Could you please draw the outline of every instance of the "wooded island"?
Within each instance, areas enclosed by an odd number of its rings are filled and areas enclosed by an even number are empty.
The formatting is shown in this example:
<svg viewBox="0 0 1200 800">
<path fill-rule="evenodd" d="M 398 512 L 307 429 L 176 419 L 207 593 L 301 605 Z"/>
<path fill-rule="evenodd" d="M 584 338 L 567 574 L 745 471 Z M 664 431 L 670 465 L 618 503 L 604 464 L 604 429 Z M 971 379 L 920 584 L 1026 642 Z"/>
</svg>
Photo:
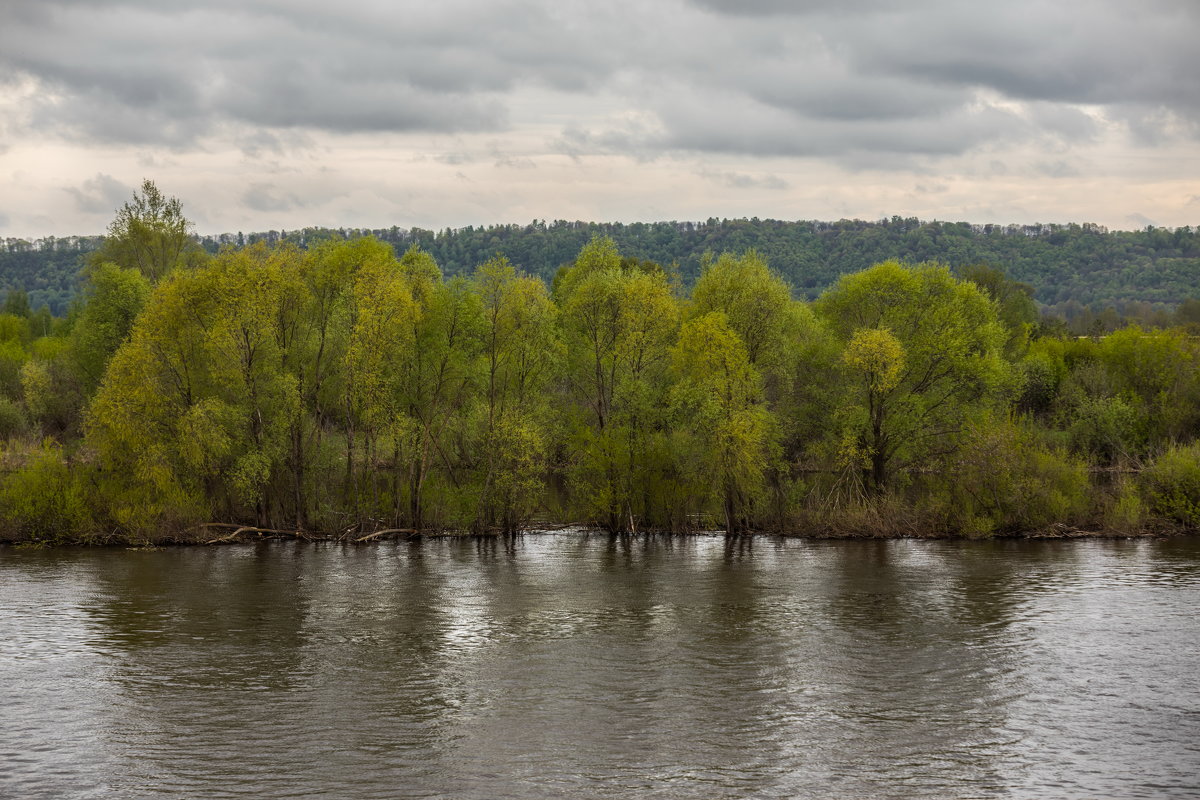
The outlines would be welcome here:
<svg viewBox="0 0 1200 800">
<path fill-rule="evenodd" d="M 62 319 L 32 312 L 11 299 L 0 319 L 0 438 L 4 439 L 0 537 L 20 542 L 212 541 L 247 532 L 354 540 L 441 532 L 506 533 L 561 524 L 589 525 L 614 533 L 714 530 L 819 535 L 1131 534 L 1200 528 L 1200 343 L 1192 329 L 1126 329 L 1083 339 L 1040 322 L 1031 291 L 993 266 L 960 268 L 889 261 L 841 278 L 813 302 L 803 302 L 755 251 L 707 256 L 690 288 L 675 267 L 621 255 L 611 238 L 596 236 L 547 284 L 497 254 L 468 275 L 445 278 L 431 255 L 415 246 L 400 255 L 375 238 L 229 246 L 210 256 L 196 242 L 179 205 L 149 182 L 122 209 L 85 270 L 86 298 Z"/>
</svg>

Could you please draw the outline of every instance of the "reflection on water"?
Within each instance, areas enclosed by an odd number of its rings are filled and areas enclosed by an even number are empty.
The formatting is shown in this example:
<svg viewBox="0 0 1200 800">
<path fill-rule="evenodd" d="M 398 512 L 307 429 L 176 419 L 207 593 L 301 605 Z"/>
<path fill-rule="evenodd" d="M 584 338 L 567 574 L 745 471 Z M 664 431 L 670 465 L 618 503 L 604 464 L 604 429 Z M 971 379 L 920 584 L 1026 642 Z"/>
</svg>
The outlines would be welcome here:
<svg viewBox="0 0 1200 800">
<path fill-rule="evenodd" d="M 436 540 L 355 548 L 293 544 L 141 551 L 0 549 L 0 797 L 577 797 L 1185 797 L 1200 791 L 1200 540 L 1056 542 L 810 542 L 801 540 L 590 536 L 574 534 L 501 540 Z"/>
</svg>

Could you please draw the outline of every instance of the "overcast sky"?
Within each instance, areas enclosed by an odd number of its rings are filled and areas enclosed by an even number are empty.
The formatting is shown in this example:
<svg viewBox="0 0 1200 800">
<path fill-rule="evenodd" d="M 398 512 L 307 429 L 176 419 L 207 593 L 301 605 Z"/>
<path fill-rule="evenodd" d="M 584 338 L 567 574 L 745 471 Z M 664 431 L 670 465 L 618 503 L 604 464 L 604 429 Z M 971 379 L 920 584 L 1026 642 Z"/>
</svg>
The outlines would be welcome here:
<svg viewBox="0 0 1200 800">
<path fill-rule="evenodd" d="M 626 221 L 752 216 L 786 219 L 878 218 L 895 215 L 978 222 L 1097 222 L 1115 228 L 1200 224 L 1200 6 L 1199 0 L 951 2 L 947 0 L 692 0 L 686 2 L 546 0 L 403 2 L 392 0 L 0 0 L 0 235 L 34 236 L 100 232 L 144 177 L 178 198 L 201 233 L 321 226 L 432 227 L 555 219 Z"/>
</svg>

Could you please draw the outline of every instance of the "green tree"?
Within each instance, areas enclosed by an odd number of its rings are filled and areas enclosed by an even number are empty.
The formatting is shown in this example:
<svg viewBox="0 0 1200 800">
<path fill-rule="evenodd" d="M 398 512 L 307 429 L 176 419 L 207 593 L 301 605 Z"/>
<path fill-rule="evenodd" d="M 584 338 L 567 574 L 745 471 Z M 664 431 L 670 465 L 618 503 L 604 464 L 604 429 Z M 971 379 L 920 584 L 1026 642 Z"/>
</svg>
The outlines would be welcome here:
<svg viewBox="0 0 1200 800">
<path fill-rule="evenodd" d="M 456 278 L 441 282 L 434 262 L 425 254 L 409 253 L 400 261 L 410 279 L 417 310 L 411 326 L 414 348 L 400 366 L 398 389 L 404 411 L 413 424 L 406 445 L 395 454 L 406 462 L 408 503 L 407 520 L 409 526 L 417 530 L 446 524 L 446 513 L 475 505 L 461 496 L 465 494 L 463 442 L 465 438 L 465 413 L 476 401 L 481 379 L 479 362 L 483 332 L 483 315 L 480 299 L 466 279 Z M 429 500 L 435 495 L 449 499 L 432 509 Z"/>
<path fill-rule="evenodd" d="M 844 359 L 849 385 L 850 412 L 844 424 L 853 431 L 868 459 L 870 481 L 876 491 L 883 491 L 897 471 L 921 465 L 933 458 L 953 452 L 972 410 L 993 397 L 1008 375 L 999 354 L 1004 338 L 994 303 L 975 284 L 955 280 L 944 266 L 928 264 L 908 267 L 892 261 L 843 278 L 819 299 L 815 309 L 845 346 Z"/>
<path fill-rule="evenodd" d="M 136 193 L 117 212 L 101 248 L 92 256 L 92 263 L 110 261 L 122 267 L 137 269 L 153 284 L 160 282 L 169 272 L 179 266 L 198 262 L 203 256 L 203 251 L 191 236 L 191 223 L 184 217 L 181 202 L 177 198 L 165 196 L 151 180 L 144 180 L 140 194 Z"/>
<path fill-rule="evenodd" d="M 288 427 L 299 401 L 297 382 L 285 367 L 279 312 L 290 285 L 284 274 L 294 261 L 262 248 L 225 252 L 204 269 L 176 272 L 156 288 L 127 341 L 116 352 L 88 412 L 87 438 L 104 473 L 113 520 L 130 530 L 182 522 L 217 513 L 238 517 L 248 508 L 259 526 L 272 526 L 282 496 L 275 483 L 284 471 Z"/>
<path fill-rule="evenodd" d="M 569 425 L 572 454 L 571 482 L 582 511 L 607 530 L 619 533 L 637 529 L 639 516 L 644 521 L 653 516 L 651 487 L 661 478 L 652 465 L 665 461 L 657 455 L 665 446 L 662 429 L 666 405 L 666 369 L 679 315 L 665 272 L 652 266 L 623 264 L 611 240 L 595 239 L 582 250 L 574 266 L 558 276 L 555 290 L 561 298 L 564 335 L 567 347 L 567 382 L 575 404 Z"/>
<path fill-rule="evenodd" d="M 783 357 L 791 304 L 791 292 L 784 280 L 770 271 L 765 261 L 753 250 L 740 257 L 725 253 L 715 261 L 708 261 L 702 265 L 702 272 L 692 291 L 692 315 L 698 317 L 716 311 L 724 312 L 729 326 L 743 342 L 749 362 L 760 370 L 774 369 Z"/>
<path fill-rule="evenodd" d="M 27 292 L 21 289 L 13 289 L 8 291 L 3 308 L 3 313 L 25 318 L 31 317 L 32 313 Z"/>
<path fill-rule="evenodd" d="M 711 493 L 719 497 L 726 532 L 732 534 L 748 531 L 754 496 L 762 490 L 764 472 L 770 459 L 770 416 L 763 402 L 761 377 L 751 362 L 747 348 L 732 328 L 724 312 L 715 311 L 685 322 L 672 352 L 672 362 L 679 380 L 672 389 L 673 403 L 680 426 L 700 441 L 701 447 L 684 449 L 689 461 L 680 471 L 697 471 L 703 476 L 700 482 Z"/>
<path fill-rule="evenodd" d="M 474 525 L 480 531 L 498 526 L 505 532 L 515 532 L 540 501 L 548 447 L 545 430 L 549 414 L 546 390 L 562 351 L 557 332 L 557 312 L 542 280 L 520 275 L 504 257 L 496 257 L 478 267 L 474 277 L 475 290 L 481 299 L 483 316 L 482 353 L 486 374 L 483 387 L 485 412 L 481 442 L 480 510 Z"/>
<path fill-rule="evenodd" d="M 132 330 L 135 319 L 144 306 L 150 292 L 150 283 L 139 270 L 122 268 L 108 261 L 93 265 L 89 271 L 85 303 L 72 331 L 73 355 L 82 380 L 89 394 L 99 385 L 109 360 Z"/>
<path fill-rule="evenodd" d="M 1009 280 L 1002 269 L 985 265 L 971 265 L 961 270 L 961 278 L 974 284 L 983 290 L 997 305 L 998 319 L 1007 331 L 1005 350 L 1010 356 L 1016 356 L 1022 352 L 1038 321 L 1038 308 L 1033 298 L 1035 289 L 1028 284 Z"/>
</svg>

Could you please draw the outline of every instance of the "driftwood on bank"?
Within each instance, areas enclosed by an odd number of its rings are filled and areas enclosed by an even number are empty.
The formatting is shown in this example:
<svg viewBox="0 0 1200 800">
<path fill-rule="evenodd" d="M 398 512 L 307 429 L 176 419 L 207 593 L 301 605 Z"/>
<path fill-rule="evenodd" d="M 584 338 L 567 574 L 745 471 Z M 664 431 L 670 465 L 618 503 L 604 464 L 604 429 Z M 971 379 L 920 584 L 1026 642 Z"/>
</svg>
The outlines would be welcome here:
<svg viewBox="0 0 1200 800">
<path fill-rule="evenodd" d="M 202 543 L 208 545 L 224 543 L 235 541 L 242 535 L 248 533 L 253 533 L 261 536 L 265 535 L 274 536 L 290 536 L 307 540 L 312 538 L 303 531 L 293 530 L 273 529 L 227 523 L 205 523 L 200 525 L 200 529 L 211 528 L 233 528 L 233 532 L 227 535 L 207 540 Z"/>
<path fill-rule="evenodd" d="M 213 538 L 202 540 L 202 544 L 209 545 L 228 543 L 238 541 L 246 534 L 255 534 L 259 536 L 280 537 L 293 537 L 307 541 L 335 539 L 341 541 L 346 541 L 350 532 L 347 531 L 341 535 L 316 533 L 297 530 L 265 528 L 234 523 L 211 522 L 200 524 L 199 529 L 231 529 L 230 533 Z M 369 533 L 350 540 L 354 543 L 362 543 L 376 541 L 392 536 L 413 536 L 419 534 L 418 530 L 411 528 L 387 528 Z"/>
<path fill-rule="evenodd" d="M 352 540 L 356 543 L 360 543 L 379 540 L 387 536 L 399 534 L 414 535 L 418 533 L 417 529 L 407 528 L 392 528 L 376 531 Z"/>
</svg>

